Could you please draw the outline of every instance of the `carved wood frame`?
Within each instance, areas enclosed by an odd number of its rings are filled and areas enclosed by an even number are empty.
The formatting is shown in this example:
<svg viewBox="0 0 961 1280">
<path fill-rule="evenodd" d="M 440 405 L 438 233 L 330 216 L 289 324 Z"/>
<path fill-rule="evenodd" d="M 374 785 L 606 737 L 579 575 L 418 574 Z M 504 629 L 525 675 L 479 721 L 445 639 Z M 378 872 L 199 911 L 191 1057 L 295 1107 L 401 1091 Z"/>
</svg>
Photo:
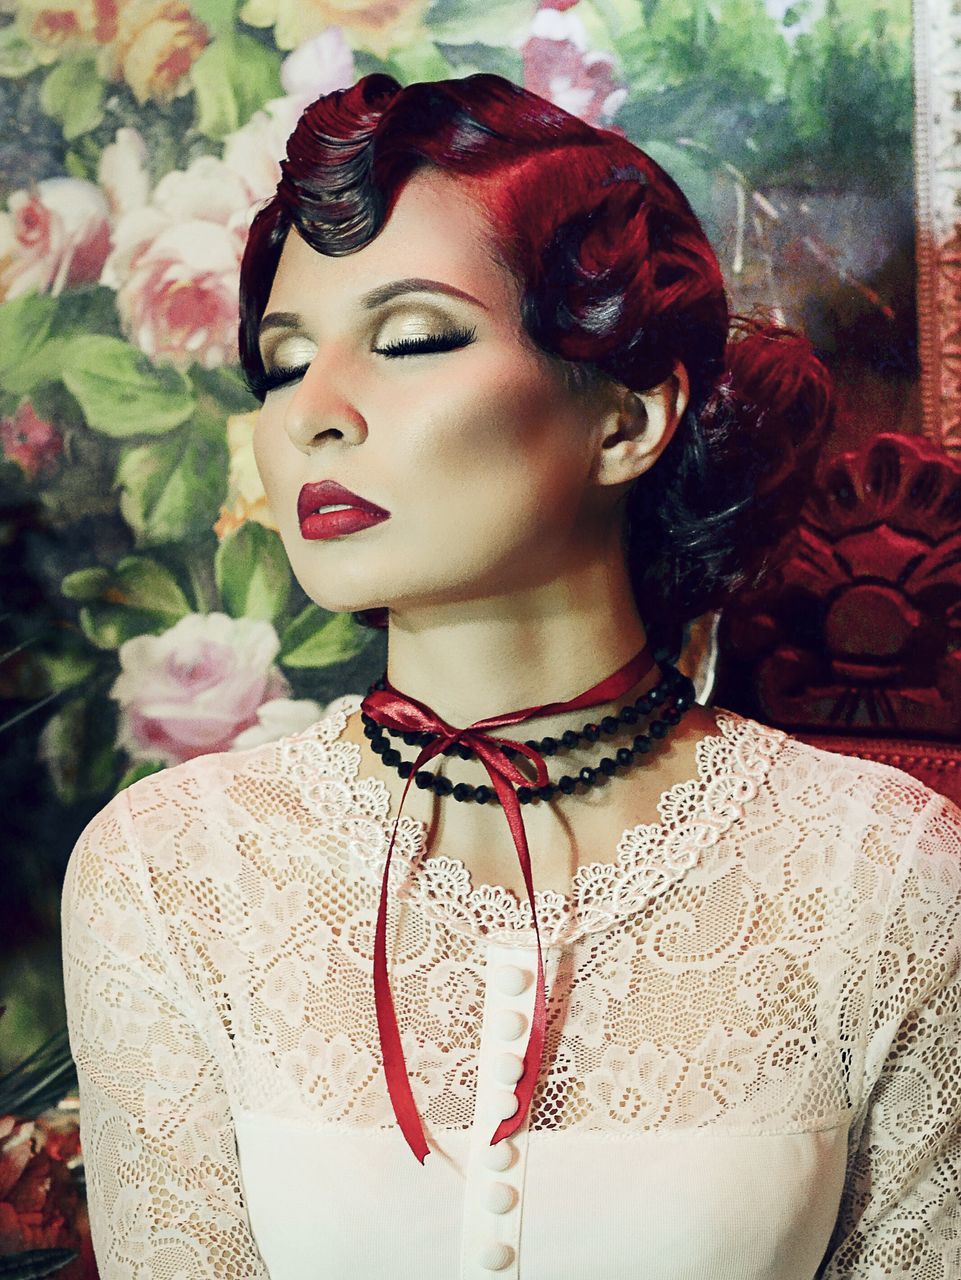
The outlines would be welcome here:
<svg viewBox="0 0 961 1280">
<path fill-rule="evenodd" d="M 917 275 L 923 433 L 950 453 L 961 454 L 961 0 L 914 0 L 915 158 L 917 217 Z"/>
</svg>

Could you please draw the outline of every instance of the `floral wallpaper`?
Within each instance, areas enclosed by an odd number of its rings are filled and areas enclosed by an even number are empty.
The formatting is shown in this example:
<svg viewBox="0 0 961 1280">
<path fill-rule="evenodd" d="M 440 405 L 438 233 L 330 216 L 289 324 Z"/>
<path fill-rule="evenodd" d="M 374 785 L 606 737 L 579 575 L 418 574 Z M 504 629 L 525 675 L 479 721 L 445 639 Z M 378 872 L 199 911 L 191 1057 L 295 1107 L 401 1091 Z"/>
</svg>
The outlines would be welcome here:
<svg viewBox="0 0 961 1280">
<path fill-rule="evenodd" d="M 405 82 L 493 71 L 510 77 L 593 123 L 622 130 L 675 174 L 714 237 L 738 307 L 763 304 L 808 328 L 849 389 L 847 402 L 886 405 L 879 430 L 910 419 L 914 392 L 909 0 L 314 0 L 0 0 L 0 667 L 0 775 L 6 818 L 0 934 L 9 939 L 0 1002 L 11 1006 L 0 1042 L 0 1064 L 17 1056 L 62 1018 L 56 965 L 58 892 L 66 857 L 83 824 L 120 786 L 201 753 L 251 745 L 309 724 L 338 693 L 362 689 L 383 667 L 383 637 L 312 605 L 293 580 L 255 471 L 250 440 L 256 413 L 237 369 L 238 266 L 251 213 L 273 191 L 286 136 L 310 99 L 380 69 Z"/>
</svg>

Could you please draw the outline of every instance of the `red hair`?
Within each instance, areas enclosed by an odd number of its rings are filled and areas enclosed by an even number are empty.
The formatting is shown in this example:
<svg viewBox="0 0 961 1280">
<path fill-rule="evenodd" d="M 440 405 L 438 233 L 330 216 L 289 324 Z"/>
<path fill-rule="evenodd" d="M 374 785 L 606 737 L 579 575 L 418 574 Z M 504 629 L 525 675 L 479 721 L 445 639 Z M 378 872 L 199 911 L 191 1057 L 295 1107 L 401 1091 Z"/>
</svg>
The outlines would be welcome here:
<svg viewBox="0 0 961 1280">
<path fill-rule="evenodd" d="M 654 468 L 635 483 L 626 510 L 627 553 L 640 609 L 647 623 L 671 627 L 722 601 L 735 587 L 758 577 L 767 548 L 792 526 L 831 414 L 828 376 L 806 340 L 785 329 L 739 321 L 732 326 L 719 263 L 681 188 L 650 157 L 619 135 L 593 127 L 500 77 L 488 75 L 401 87 L 388 76 L 371 74 L 349 89 L 321 97 L 305 111 L 290 139 L 276 195 L 256 216 L 250 232 L 241 272 L 241 361 L 253 387 L 263 375 L 257 334 L 285 237 L 292 226 L 315 251 L 335 256 L 358 251 L 379 233 L 405 184 L 416 171 L 429 168 L 460 177 L 487 216 L 497 254 L 521 285 L 523 326 L 538 348 L 567 364 L 575 384 L 588 386 L 601 377 L 643 392 L 666 380 L 679 360 L 691 379 L 691 403 L 685 421 Z"/>
</svg>

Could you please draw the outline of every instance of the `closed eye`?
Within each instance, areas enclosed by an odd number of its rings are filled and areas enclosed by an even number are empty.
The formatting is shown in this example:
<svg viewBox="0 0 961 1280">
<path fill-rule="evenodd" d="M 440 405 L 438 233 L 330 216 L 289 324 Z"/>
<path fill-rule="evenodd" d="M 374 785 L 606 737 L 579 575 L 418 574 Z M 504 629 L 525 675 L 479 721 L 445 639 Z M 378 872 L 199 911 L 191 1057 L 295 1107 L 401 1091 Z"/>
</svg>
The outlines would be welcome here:
<svg viewBox="0 0 961 1280">
<path fill-rule="evenodd" d="M 404 336 L 372 348 L 374 352 L 387 358 L 396 358 L 439 353 L 461 349 L 473 343 L 476 337 L 476 327 L 447 330 L 433 334 L 418 336 Z M 271 391 L 304 378 L 309 366 L 308 362 L 297 365 L 276 365 L 261 372 L 249 372 L 245 376 L 249 388 L 254 396 L 262 403 Z"/>
</svg>

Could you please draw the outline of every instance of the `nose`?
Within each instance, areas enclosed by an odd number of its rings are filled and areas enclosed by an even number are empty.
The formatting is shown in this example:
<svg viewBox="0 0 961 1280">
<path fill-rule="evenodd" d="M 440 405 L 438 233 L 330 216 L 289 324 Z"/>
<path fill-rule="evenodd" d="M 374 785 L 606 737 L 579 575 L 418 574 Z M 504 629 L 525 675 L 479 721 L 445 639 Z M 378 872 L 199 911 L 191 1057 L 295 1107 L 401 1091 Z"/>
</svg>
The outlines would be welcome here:
<svg viewBox="0 0 961 1280">
<path fill-rule="evenodd" d="M 284 424 L 290 439 L 299 450 L 309 454 L 325 441 L 341 440 L 350 445 L 362 443 L 367 434 L 367 424 L 363 415 L 350 395 L 343 389 L 343 369 L 340 376 L 334 374 L 329 361 L 321 362 L 315 358 L 288 400 Z"/>
</svg>

